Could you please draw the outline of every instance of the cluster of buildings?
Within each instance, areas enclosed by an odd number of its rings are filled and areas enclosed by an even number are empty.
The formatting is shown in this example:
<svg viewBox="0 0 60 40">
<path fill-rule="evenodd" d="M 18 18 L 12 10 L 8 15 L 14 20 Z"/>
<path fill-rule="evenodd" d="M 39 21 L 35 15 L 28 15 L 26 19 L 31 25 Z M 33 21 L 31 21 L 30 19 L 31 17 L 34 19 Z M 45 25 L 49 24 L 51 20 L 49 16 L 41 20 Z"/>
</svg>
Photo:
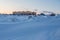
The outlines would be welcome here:
<svg viewBox="0 0 60 40">
<path fill-rule="evenodd" d="M 36 12 L 26 11 L 15 11 L 14 10 L 13 15 L 36 15 Z"/>
<path fill-rule="evenodd" d="M 47 11 L 40 12 L 32 11 L 16 11 L 12 12 L 12 14 L 2 14 L 5 15 L 36 15 L 34 16 L 39 15 L 40 16 L 41 15 L 45 16 L 46 15 L 51 16 L 55 16 L 56 13 Z"/>
</svg>

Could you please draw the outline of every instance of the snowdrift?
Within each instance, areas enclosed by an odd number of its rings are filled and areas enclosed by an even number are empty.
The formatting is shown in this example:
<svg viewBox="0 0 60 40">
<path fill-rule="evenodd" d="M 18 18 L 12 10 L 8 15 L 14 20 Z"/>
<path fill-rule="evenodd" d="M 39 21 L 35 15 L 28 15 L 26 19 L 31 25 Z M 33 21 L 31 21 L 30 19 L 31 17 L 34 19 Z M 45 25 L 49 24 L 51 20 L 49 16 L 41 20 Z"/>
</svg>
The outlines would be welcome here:
<svg viewBox="0 0 60 40">
<path fill-rule="evenodd" d="M 3 15 L 0 15 L 0 40 L 60 40 L 60 15 L 56 16 L 15 16 L 11 15 L 13 16 L 9 15 L 10 16 L 5 15 L 1 16 Z"/>
</svg>

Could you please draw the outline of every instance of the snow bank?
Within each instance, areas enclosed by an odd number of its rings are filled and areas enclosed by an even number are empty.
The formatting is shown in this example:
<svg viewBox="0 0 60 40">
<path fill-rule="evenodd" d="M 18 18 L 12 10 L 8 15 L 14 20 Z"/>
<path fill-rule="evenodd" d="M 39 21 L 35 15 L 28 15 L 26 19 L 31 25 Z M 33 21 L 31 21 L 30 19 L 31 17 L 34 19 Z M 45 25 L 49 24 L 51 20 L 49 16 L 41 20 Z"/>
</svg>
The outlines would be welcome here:
<svg viewBox="0 0 60 40">
<path fill-rule="evenodd" d="M 60 15 L 56 16 L 51 17 L 53 16 L 0 16 L 0 40 L 60 40 Z"/>
</svg>

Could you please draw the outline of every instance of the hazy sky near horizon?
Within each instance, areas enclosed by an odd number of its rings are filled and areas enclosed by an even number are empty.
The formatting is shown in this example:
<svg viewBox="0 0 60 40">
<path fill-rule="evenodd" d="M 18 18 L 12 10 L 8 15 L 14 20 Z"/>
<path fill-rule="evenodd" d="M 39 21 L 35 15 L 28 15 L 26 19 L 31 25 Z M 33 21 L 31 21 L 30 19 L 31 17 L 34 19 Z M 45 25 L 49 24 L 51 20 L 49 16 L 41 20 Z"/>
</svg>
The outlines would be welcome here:
<svg viewBox="0 0 60 40">
<path fill-rule="evenodd" d="M 26 10 L 32 10 L 36 9 L 40 11 L 51 11 L 60 13 L 60 0 L 0 0 L 0 13 L 11 13 L 13 11 Z"/>
</svg>

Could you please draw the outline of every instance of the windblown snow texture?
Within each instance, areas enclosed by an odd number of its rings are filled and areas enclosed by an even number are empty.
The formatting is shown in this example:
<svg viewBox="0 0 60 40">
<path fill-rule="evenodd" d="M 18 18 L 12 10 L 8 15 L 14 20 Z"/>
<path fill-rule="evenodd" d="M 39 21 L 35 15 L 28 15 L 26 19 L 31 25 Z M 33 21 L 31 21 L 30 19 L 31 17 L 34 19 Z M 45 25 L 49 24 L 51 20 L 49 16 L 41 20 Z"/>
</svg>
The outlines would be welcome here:
<svg viewBox="0 0 60 40">
<path fill-rule="evenodd" d="M 2 15 L 4 16 L 0 15 L 0 40 L 60 40 L 60 15 L 56 16 L 14 16 L 12 15 L 13 16 L 9 15 L 8 16 L 6 15 Z"/>
</svg>

